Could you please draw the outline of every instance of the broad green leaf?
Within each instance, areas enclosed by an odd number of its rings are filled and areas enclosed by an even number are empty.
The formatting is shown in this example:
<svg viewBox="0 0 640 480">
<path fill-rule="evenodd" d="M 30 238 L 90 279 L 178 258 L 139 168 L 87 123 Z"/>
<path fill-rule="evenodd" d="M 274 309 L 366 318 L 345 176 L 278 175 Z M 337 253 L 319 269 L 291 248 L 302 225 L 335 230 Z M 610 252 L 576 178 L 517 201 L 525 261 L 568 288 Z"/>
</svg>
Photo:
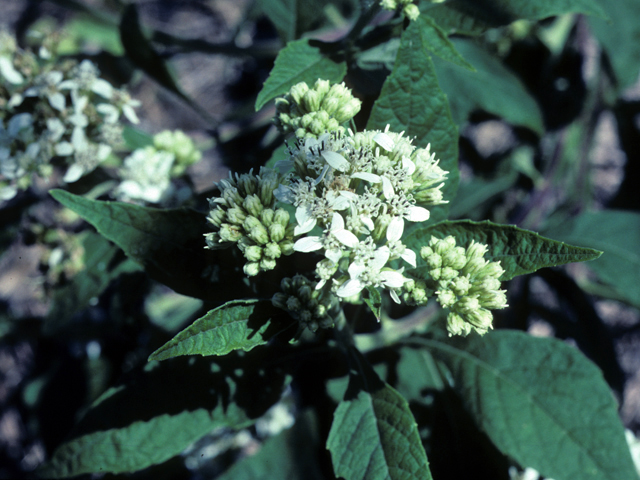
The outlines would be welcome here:
<svg viewBox="0 0 640 480">
<path fill-rule="evenodd" d="M 290 87 L 300 82 L 305 82 L 311 86 L 319 79 L 329 80 L 336 83 L 342 81 L 346 72 L 346 62 L 335 62 L 323 54 L 318 47 L 311 46 L 306 38 L 288 43 L 286 47 L 279 53 L 272 70 L 257 98 L 255 106 L 256 111 L 263 107 L 270 100 L 289 91 Z"/>
<path fill-rule="evenodd" d="M 480 429 L 486 433 L 500 450 L 523 466 L 534 468 L 546 477 L 558 479 L 629 480 L 638 478 L 625 440 L 624 429 L 618 416 L 616 403 L 599 369 L 575 348 L 555 339 L 533 337 L 522 332 L 502 330 L 489 333 L 482 337 L 474 335 L 445 342 L 430 340 L 416 340 L 410 342 L 424 345 L 449 368 L 453 381 L 453 386 Z"/>
<path fill-rule="evenodd" d="M 448 62 L 438 61 L 435 64 L 438 77 L 443 90 L 450 99 L 452 116 L 458 125 L 465 123 L 470 113 L 477 109 L 481 109 L 505 119 L 508 123 L 529 128 L 538 134 L 542 134 L 544 129 L 541 111 L 537 103 L 517 76 L 508 69 L 498 59 L 470 41 L 452 39 L 456 49 L 478 70 L 472 73 Z"/>
<path fill-rule="evenodd" d="M 75 55 L 86 50 L 87 44 L 95 49 L 96 46 L 116 56 L 121 56 L 124 52 L 118 31 L 117 24 L 104 21 L 99 21 L 97 18 L 82 14 L 65 23 L 65 33 L 56 52 L 61 55 Z"/>
<path fill-rule="evenodd" d="M 122 135 L 126 145 L 130 150 L 134 150 L 140 148 L 153 145 L 153 136 L 135 127 L 128 125 L 124 125 Z"/>
<path fill-rule="evenodd" d="M 220 302 L 235 298 L 250 296 L 251 292 L 244 282 L 244 276 L 238 268 L 239 261 L 230 250 L 205 250 L 203 235 L 206 231 L 206 220 L 204 215 L 188 209 L 163 210 L 122 203 L 91 200 L 60 190 L 51 190 L 51 195 L 64 206 L 71 209 L 95 227 L 100 234 L 123 249 L 125 254 L 144 267 L 149 275 L 179 293 L 211 301 Z M 224 271 L 224 279 L 219 275 Z"/>
<path fill-rule="evenodd" d="M 490 261 L 499 261 L 505 272 L 501 277 L 502 281 L 508 280 L 516 276 L 531 273 L 541 268 L 576 262 L 594 260 L 603 253 L 593 249 L 568 245 L 559 241 L 546 238 L 534 232 L 518 228 L 512 225 L 505 225 L 495 224 L 489 221 L 477 222 L 465 220 L 442 222 L 438 224 L 413 230 L 405 241 L 406 245 L 418 252 L 422 246 L 427 245 L 431 237 L 443 238 L 449 235 L 455 236 L 457 245 L 468 246 L 472 240 L 489 246 L 485 258 Z"/>
<path fill-rule="evenodd" d="M 605 18 L 606 14 L 596 0 L 493 0 L 489 2 L 479 2 L 475 0 L 451 0 L 444 3 L 435 5 L 430 8 L 424 6 L 423 11 L 434 18 L 441 27 L 449 33 L 458 33 L 472 35 L 482 34 L 486 29 L 506 25 L 520 19 L 539 20 L 553 16 L 571 12 L 597 16 Z"/>
<path fill-rule="evenodd" d="M 588 212 L 564 221 L 559 225 L 544 231 L 549 235 L 564 241 L 599 249 L 604 251 L 603 255 L 595 261 L 590 263 L 589 267 L 598 274 L 599 278 L 606 283 L 611 285 L 627 302 L 640 307 L 640 213 L 624 211 L 606 210 L 597 212 Z"/>
<path fill-rule="evenodd" d="M 225 355 L 231 351 L 240 349 L 247 351 L 259 345 L 265 344 L 273 336 L 292 326 L 292 323 L 284 312 L 272 306 L 271 301 L 245 300 L 238 300 L 229 302 L 211 311 L 175 336 L 174 338 L 158 349 L 149 357 L 149 361 L 156 360 L 164 360 L 174 357 L 185 355 Z M 273 318 L 278 317 L 283 321 L 278 321 Z"/>
<path fill-rule="evenodd" d="M 636 0 L 618 0 L 614 2 L 599 0 L 599 3 L 610 18 L 610 22 L 597 18 L 589 18 L 589 24 L 593 33 L 605 48 L 607 52 L 621 89 L 628 87 L 637 81 L 640 68 L 640 21 L 640 3 Z"/>
<path fill-rule="evenodd" d="M 378 289 L 371 286 L 366 287 L 368 294 L 364 300 L 368 306 L 379 322 L 381 314 L 381 295 Z"/>
<path fill-rule="evenodd" d="M 297 419 L 293 427 L 280 433 L 264 442 L 257 453 L 237 462 L 221 475 L 215 478 L 217 480 L 321 480 L 323 477 L 317 461 L 317 450 L 319 446 L 318 433 L 314 427 L 316 420 L 312 412 L 308 411 Z"/>
<path fill-rule="evenodd" d="M 177 359 L 167 362 L 148 364 L 143 372 L 132 375 L 124 383 L 105 392 L 86 413 L 68 440 L 60 446 L 39 472 L 41 478 L 64 478 L 89 473 L 120 473 L 136 471 L 165 461 L 178 454 L 205 434 L 219 427 L 241 428 L 250 425 L 280 398 L 282 388 L 287 382 L 287 375 L 276 367 L 270 366 L 267 359 L 257 351 L 249 355 L 230 355 L 213 360 L 197 358 Z"/>
<path fill-rule="evenodd" d="M 375 103 L 367 125 L 368 129 L 384 129 L 388 123 L 392 131 L 400 132 L 404 131 L 407 136 L 415 139 L 414 144 L 423 148 L 430 144 L 432 150 L 440 161 L 440 166 L 449 172 L 443 191 L 445 200 L 451 200 L 455 195 L 459 178 L 458 163 L 458 130 L 451 118 L 447 97 L 440 89 L 431 58 L 424 50 L 423 31 L 416 22 L 412 22 L 404 32 L 393 70 L 384 83 L 380 97 Z M 448 209 L 447 204 L 430 208 L 431 214 L 430 222 L 446 219 Z"/>
<path fill-rule="evenodd" d="M 417 425 L 406 401 L 397 391 L 387 384 L 382 382 L 360 354 L 355 354 L 361 371 L 357 374 L 352 374 L 344 400 L 337 407 L 327 442 L 336 475 L 349 480 L 376 480 L 380 479 L 425 480 L 431 479 L 427 458 L 418 433 Z"/>
<path fill-rule="evenodd" d="M 144 309 L 151 323 L 161 328 L 168 333 L 175 333 L 202 308 L 203 303 L 201 300 L 181 295 L 174 292 L 168 292 L 161 285 L 156 285 L 152 291 L 145 299 L 145 304 Z"/>
<path fill-rule="evenodd" d="M 422 31 L 422 36 L 423 48 L 443 59 L 453 63 L 470 71 L 475 71 L 474 67 L 464 59 L 447 36 L 443 29 L 439 27 L 433 19 L 427 15 L 420 15 L 417 20 Z"/>
<path fill-rule="evenodd" d="M 79 247 L 83 250 L 82 261 L 83 269 L 76 274 L 68 284 L 55 291 L 52 305 L 44 325 L 45 332 L 53 332 L 67 325 L 73 315 L 88 306 L 89 302 L 92 298 L 97 297 L 106 289 L 110 282 L 122 274 L 140 271 L 141 267 L 133 261 L 124 257 L 120 249 L 96 233 L 87 231 L 82 233 Z"/>
</svg>

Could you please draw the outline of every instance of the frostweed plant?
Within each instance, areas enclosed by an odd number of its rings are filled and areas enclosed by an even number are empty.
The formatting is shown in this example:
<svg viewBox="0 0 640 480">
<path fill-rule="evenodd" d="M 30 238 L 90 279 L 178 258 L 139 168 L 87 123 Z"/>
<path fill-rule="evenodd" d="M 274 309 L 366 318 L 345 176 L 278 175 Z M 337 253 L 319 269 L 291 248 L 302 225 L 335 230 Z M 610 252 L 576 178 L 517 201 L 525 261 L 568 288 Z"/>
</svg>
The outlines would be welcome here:
<svg viewBox="0 0 640 480">
<path fill-rule="evenodd" d="M 2 107 L 0 119 L 0 198 L 7 200 L 30 185 L 34 174 L 47 179 L 53 171 L 53 158 L 63 159 L 67 167 L 63 180 L 70 184 L 93 170 L 111 154 L 113 148 L 122 144 L 122 116 L 133 123 L 139 122 L 134 109 L 140 104 L 124 90 L 116 88 L 101 77 L 98 68 L 89 60 L 77 61 L 57 56 L 55 42 L 45 41 L 37 53 L 17 47 L 12 37 L 2 32 L 2 49 L 0 53 L 0 103 Z"/>
<path fill-rule="evenodd" d="M 85 474 L 126 473 L 158 465 L 181 468 L 180 452 L 203 450 L 212 431 L 245 432 L 259 451 L 235 462 L 219 478 L 229 480 L 254 472 L 263 477 L 422 480 L 453 478 L 504 478 L 535 474 L 556 479 L 628 480 L 637 477 L 611 390 L 623 391 L 612 343 L 607 350 L 581 339 L 593 337 L 595 310 L 581 308 L 592 300 L 578 280 L 556 266 L 597 259 L 602 252 L 586 246 L 613 247 L 588 290 L 637 302 L 634 276 L 616 284 L 609 279 L 626 268 L 611 258 L 637 250 L 625 234 L 640 221 L 632 212 L 587 212 L 586 187 L 572 197 L 570 184 L 552 172 L 573 172 L 570 179 L 585 178 L 593 130 L 606 104 L 624 126 L 626 110 L 620 110 L 608 86 L 625 84 L 608 76 L 619 67 L 613 54 L 591 94 L 594 99 L 568 127 L 554 125 L 552 136 L 544 132 L 554 116 L 540 91 L 530 92 L 515 72 L 522 45 L 544 45 L 554 62 L 603 25 L 585 25 L 597 2 L 496 1 L 468 9 L 465 2 L 362 0 L 356 8 L 327 8 L 327 22 L 305 9 L 274 8 L 274 2 L 258 2 L 286 43 L 255 101 L 255 111 L 275 102 L 274 126 L 216 136 L 221 156 L 235 162 L 229 175 L 183 204 L 175 199 L 200 154 L 184 133 L 164 131 L 153 137 L 128 126 L 125 137 L 132 145 L 120 164 L 111 156 L 122 180 L 104 182 L 105 166 L 73 188 L 84 196 L 53 189 L 52 197 L 96 228 L 82 239 L 84 270 L 68 281 L 57 251 L 48 264 L 68 289 L 54 300 L 49 326 L 66 322 L 75 336 L 79 309 L 68 299 L 85 298 L 93 330 L 97 312 L 111 335 L 113 325 L 126 324 L 125 339 L 137 325 L 134 360 L 150 352 L 148 366 L 114 362 L 112 371 L 127 370 L 126 379 L 99 390 L 74 431 L 38 472 L 44 478 L 66 478 Z M 2 122 L 3 156 L 33 155 L 44 130 L 49 129 L 55 162 L 75 164 L 77 137 L 86 136 L 90 145 L 110 147 L 118 132 L 95 132 L 91 125 L 114 125 L 132 109 L 115 101 L 90 65 L 70 62 L 66 68 L 8 44 L 0 53 L 5 107 Z M 172 52 L 188 55 L 191 48 L 220 52 L 219 46 L 153 32 L 147 37 L 133 2 L 123 9 L 117 33 L 127 56 L 174 93 L 182 91 L 165 77 Z M 478 169 L 473 155 L 459 155 L 459 145 L 476 149 L 486 114 L 515 135 L 499 166 Z M 248 429 L 276 404 L 288 410 L 295 425 L 266 440 Z M 537 302 L 530 287 L 540 280 L 553 291 L 563 311 Z M 526 333 L 540 318 L 550 323 L 563 339 L 543 338 Z M 528 22 L 532 43 L 510 37 L 508 23 L 517 18 Z M 617 234 L 592 237 L 599 218 Z M 478 462 L 454 462 L 461 454 L 489 452 Z M 234 53 L 264 52 L 257 40 L 248 50 L 229 42 Z M 144 313 L 123 301 L 144 299 Z M 243 164 L 245 154 L 254 161 L 272 156 L 266 164 Z M 535 281 L 507 282 L 535 272 Z M 618 20 L 621 2 L 608 2 Z M 520 156 L 525 142 L 528 153 L 526 169 Z M 580 349 L 588 348 L 598 366 L 587 359 Z M 246 125 L 261 125 L 264 111 Z M 486 21 L 504 28 L 485 32 Z M 544 228 L 545 237 L 522 226 Z M 520 201 L 505 202 L 515 190 Z M 305 24 L 322 30 L 303 33 Z"/>
</svg>

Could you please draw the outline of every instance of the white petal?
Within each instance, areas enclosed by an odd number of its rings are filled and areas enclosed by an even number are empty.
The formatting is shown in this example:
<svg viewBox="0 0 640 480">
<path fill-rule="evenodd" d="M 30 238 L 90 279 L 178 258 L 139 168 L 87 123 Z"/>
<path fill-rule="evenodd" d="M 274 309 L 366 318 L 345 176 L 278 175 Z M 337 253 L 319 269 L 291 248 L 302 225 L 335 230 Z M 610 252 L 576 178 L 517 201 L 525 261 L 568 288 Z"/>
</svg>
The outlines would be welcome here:
<svg viewBox="0 0 640 480">
<path fill-rule="evenodd" d="M 320 237 L 316 236 L 311 236 L 309 237 L 304 237 L 300 239 L 295 242 L 293 247 L 295 251 L 304 252 L 304 253 L 316 251 L 322 248 L 323 244 Z"/>
<path fill-rule="evenodd" d="M 346 197 L 350 202 L 352 202 L 356 201 L 359 197 L 356 193 L 348 191 L 340 191 L 340 196 Z"/>
<path fill-rule="evenodd" d="M 334 263 L 338 263 L 342 257 L 343 253 L 342 250 L 338 249 L 329 249 L 325 251 L 325 257 L 334 262 Z"/>
<path fill-rule="evenodd" d="M 408 248 L 407 247 L 403 253 L 402 252 L 401 258 L 402 258 L 413 267 L 415 268 L 416 266 L 416 254 L 412 249 Z"/>
<path fill-rule="evenodd" d="M 383 280 L 384 285 L 389 288 L 401 288 L 407 280 L 402 274 L 396 271 L 384 271 L 380 272 L 380 276 Z"/>
<path fill-rule="evenodd" d="M 361 215 L 360 218 L 361 222 L 370 230 L 368 231 L 373 231 L 375 227 L 374 223 L 371 218 L 370 216 L 365 215 Z"/>
<path fill-rule="evenodd" d="M 309 207 L 301 205 L 297 208 L 295 216 L 298 224 L 295 228 L 294 234 L 299 235 L 308 232 L 314 228 L 316 224 L 316 218 L 311 215 L 311 211 Z"/>
<path fill-rule="evenodd" d="M 372 173 L 364 172 L 356 172 L 351 175 L 352 178 L 356 178 L 361 179 L 367 181 L 371 183 L 380 183 L 382 178 L 378 175 Z"/>
<path fill-rule="evenodd" d="M 3 186 L 5 187 L 0 187 L 0 200 L 9 200 L 16 196 L 17 192 L 17 188 L 14 186 Z"/>
<path fill-rule="evenodd" d="M 344 221 L 343 217 L 339 214 L 335 212 L 334 212 L 332 216 L 332 221 L 330 229 L 332 232 L 344 229 Z"/>
<path fill-rule="evenodd" d="M 357 278 L 348 280 L 340 286 L 336 293 L 339 296 L 344 298 L 346 297 L 350 297 L 357 294 L 363 290 L 364 286 Z"/>
<path fill-rule="evenodd" d="M 338 196 L 337 196 L 329 202 L 330 207 L 334 209 L 339 211 L 344 210 L 350 207 L 351 204 L 351 200 L 344 196 L 340 195 Z"/>
<path fill-rule="evenodd" d="M 392 299 L 395 303 L 400 304 L 401 302 L 399 297 L 396 291 L 394 290 L 390 290 L 389 292 Z"/>
<path fill-rule="evenodd" d="M 401 239 L 403 233 L 404 227 L 404 222 L 403 218 L 399 217 L 393 217 L 387 228 L 386 236 L 387 240 L 391 242 L 396 241 Z"/>
<path fill-rule="evenodd" d="M 56 144 L 54 148 L 56 155 L 61 156 L 67 156 L 72 154 L 74 150 L 73 145 L 69 142 L 64 141 Z"/>
<path fill-rule="evenodd" d="M 377 271 L 381 270 L 386 264 L 390 256 L 390 251 L 388 247 L 382 246 L 375 251 L 373 255 L 373 260 L 370 262 L 369 267 L 374 270 Z"/>
<path fill-rule="evenodd" d="M 106 99 L 111 99 L 113 92 L 113 88 L 111 84 L 107 81 L 103 79 L 97 78 L 91 86 L 91 90 L 95 93 L 101 96 Z"/>
<path fill-rule="evenodd" d="M 405 218 L 410 221 L 415 222 L 422 222 L 428 220 L 430 216 L 430 211 L 422 207 L 416 206 L 410 206 L 408 214 Z"/>
<path fill-rule="evenodd" d="M 385 176 L 381 177 L 382 181 L 383 193 L 386 199 L 390 199 L 393 197 L 394 193 L 393 187 L 389 179 Z"/>
<path fill-rule="evenodd" d="M 84 174 L 84 170 L 81 166 L 77 164 L 72 164 L 69 168 L 62 179 L 67 183 L 72 183 L 78 180 Z"/>
<path fill-rule="evenodd" d="M 112 124 L 117 122 L 119 115 L 119 111 L 114 105 L 103 103 L 96 105 L 96 110 L 100 113 L 105 117 L 104 119 L 106 123 L 110 123 Z"/>
<path fill-rule="evenodd" d="M 344 245 L 348 247 L 352 248 L 358 245 L 359 241 L 356 235 L 355 235 L 349 230 L 344 229 L 333 232 L 333 235 Z"/>
<path fill-rule="evenodd" d="M 130 122 L 134 124 L 138 124 L 139 120 L 134 110 L 131 105 L 127 104 L 123 105 L 122 110 L 124 115 Z"/>
<path fill-rule="evenodd" d="M 316 226 L 316 219 L 314 218 L 310 218 L 304 223 L 296 225 L 294 229 L 294 235 L 301 235 L 310 231 Z"/>
<path fill-rule="evenodd" d="M 394 143 L 390 136 L 385 133 L 381 132 L 374 136 L 373 140 L 379 145 L 383 148 L 388 151 L 392 151 L 394 147 Z"/>
<path fill-rule="evenodd" d="M 330 166 L 335 169 L 342 172 L 346 171 L 349 168 L 350 164 L 343 156 L 336 152 L 330 151 L 323 151 L 321 155 Z"/>
<path fill-rule="evenodd" d="M 12 84 L 17 85 L 21 84 L 24 80 L 23 76 L 15 69 L 12 62 L 9 58 L 5 57 L 0 57 L 0 73 L 8 82 Z"/>
<path fill-rule="evenodd" d="M 409 158 L 405 156 L 402 159 L 402 161 L 403 169 L 408 170 L 408 174 L 411 175 L 415 172 L 416 168 L 415 163 Z"/>
<path fill-rule="evenodd" d="M 353 279 L 358 277 L 364 272 L 368 269 L 367 268 L 364 264 L 356 263 L 355 262 L 350 264 L 348 268 L 348 272 L 351 278 Z"/>
</svg>

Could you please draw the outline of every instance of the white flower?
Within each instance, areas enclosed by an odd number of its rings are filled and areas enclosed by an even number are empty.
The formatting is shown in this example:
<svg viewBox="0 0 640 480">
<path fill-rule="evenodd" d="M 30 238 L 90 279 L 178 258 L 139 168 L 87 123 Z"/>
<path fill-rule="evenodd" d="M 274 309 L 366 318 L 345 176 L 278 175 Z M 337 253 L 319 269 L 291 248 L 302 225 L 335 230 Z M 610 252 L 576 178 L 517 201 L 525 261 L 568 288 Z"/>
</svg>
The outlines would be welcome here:
<svg viewBox="0 0 640 480">
<path fill-rule="evenodd" d="M 313 252 L 325 248 L 325 257 L 336 263 L 339 261 L 342 256 L 345 246 L 351 248 L 355 247 L 359 242 L 358 238 L 351 232 L 344 228 L 344 220 L 339 213 L 334 211 L 330 228 L 326 230 L 323 236 L 312 236 L 304 237 L 296 241 L 293 247 L 295 251 L 304 252 Z"/>
<path fill-rule="evenodd" d="M 39 96 L 47 98 L 51 107 L 62 112 L 66 106 L 65 96 L 60 91 L 63 78 L 63 73 L 59 71 L 53 70 L 41 75 L 36 78 L 36 85 L 27 89 L 24 93 L 24 96 L 29 97 Z"/>
<path fill-rule="evenodd" d="M 15 85 L 19 85 L 24 82 L 24 78 L 14 67 L 11 58 L 4 56 L 0 56 L 0 74 L 10 83 Z"/>
<path fill-rule="evenodd" d="M 402 274 L 402 268 L 400 271 L 390 270 L 382 270 L 389 260 L 390 254 L 388 247 L 384 246 L 377 249 L 373 254 L 373 258 L 363 262 L 353 262 L 347 269 L 351 278 L 341 285 L 336 292 L 337 295 L 344 298 L 353 296 L 358 294 L 365 288 L 369 286 L 377 287 L 382 286 L 389 289 L 393 300 L 400 304 L 399 297 L 394 290 L 402 287 L 407 280 Z"/>
<path fill-rule="evenodd" d="M 140 200 L 152 203 L 158 203 L 171 192 L 170 172 L 176 157 L 172 153 L 165 151 L 156 151 L 152 146 L 144 149 L 138 149 L 125 159 L 121 175 L 123 180 L 116 191 L 117 198 L 129 200 Z"/>
<path fill-rule="evenodd" d="M 402 250 L 401 257 L 414 268 L 416 267 L 416 253 L 412 250 L 403 246 L 400 241 L 403 233 L 404 225 L 404 220 L 399 217 L 394 217 L 387 228 L 386 237 L 390 245 L 398 246 L 399 249 Z"/>
</svg>

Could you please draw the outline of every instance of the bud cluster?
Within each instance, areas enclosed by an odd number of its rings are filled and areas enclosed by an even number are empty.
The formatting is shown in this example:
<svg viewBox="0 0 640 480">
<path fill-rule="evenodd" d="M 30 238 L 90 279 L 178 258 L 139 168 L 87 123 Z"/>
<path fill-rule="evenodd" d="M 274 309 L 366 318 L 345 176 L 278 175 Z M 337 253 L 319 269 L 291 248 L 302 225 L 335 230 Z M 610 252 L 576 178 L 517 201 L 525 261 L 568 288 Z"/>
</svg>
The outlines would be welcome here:
<svg viewBox="0 0 640 480">
<path fill-rule="evenodd" d="M 177 177 L 183 174 L 187 167 L 196 163 L 202 158 L 201 152 L 196 148 L 192 139 L 180 130 L 165 130 L 155 135 L 153 139 L 154 147 L 158 150 L 166 151 L 172 154 L 174 158 L 174 162 L 171 169 L 171 177 Z"/>
<path fill-rule="evenodd" d="M 218 184 L 220 196 L 209 199 L 210 211 L 207 219 L 215 231 L 205 235 L 207 247 L 213 249 L 225 248 L 234 244 L 238 246 L 247 260 L 243 270 L 247 276 L 256 276 L 260 271 L 274 270 L 278 257 L 293 254 L 293 224 L 290 224 L 290 215 L 285 209 L 275 207 L 276 200 L 274 192 L 281 180 L 279 173 L 267 168 L 262 168 L 258 176 L 252 173 L 230 176 Z"/>
<path fill-rule="evenodd" d="M 294 132 L 297 137 L 302 138 L 307 137 L 316 138 L 327 132 L 345 132 L 341 125 L 354 117 L 359 111 L 361 107 L 361 101 L 353 96 L 350 90 L 343 83 L 331 85 L 329 81 L 318 79 L 312 89 L 304 82 L 294 85 L 284 97 L 276 99 L 276 111 L 275 124 L 282 133 Z"/>
<path fill-rule="evenodd" d="M 292 278 L 284 277 L 281 282 L 281 292 L 274 294 L 272 298 L 273 305 L 286 311 L 294 318 L 300 322 L 301 326 L 306 327 L 315 332 L 319 328 L 329 328 L 334 326 L 334 319 L 339 307 L 339 300 L 332 294 L 324 290 L 315 289 L 316 283 L 309 280 L 304 275 L 296 275 Z"/>
<path fill-rule="evenodd" d="M 422 247 L 420 254 L 425 261 L 431 278 L 437 285 L 436 295 L 439 303 L 450 310 L 447 320 L 447 328 L 450 335 L 468 335 L 473 329 L 482 335 L 492 328 L 492 309 L 501 309 L 507 307 L 505 291 L 500 289 L 500 276 L 505 272 L 498 262 L 490 262 L 484 259 L 488 246 L 472 241 L 467 249 L 457 246 L 454 236 L 449 236 L 443 239 L 431 238 L 428 246 Z"/>
<path fill-rule="evenodd" d="M 51 159 L 59 156 L 67 160 L 68 168 L 64 177 L 64 182 L 73 182 L 94 169 L 111 154 L 112 148 L 122 142 L 121 114 L 134 123 L 138 122 L 134 109 L 140 102 L 131 98 L 126 91 L 114 87 L 100 76 L 100 72 L 89 59 L 78 64 L 75 60 L 62 60 L 55 55 L 55 42 L 45 42 L 37 54 L 17 47 L 14 38 L 4 32 L 0 35 L 0 199 L 9 200 L 21 189 L 26 189 L 32 182 L 32 173 L 47 178 L 53 170 Z"/>
</svg>

